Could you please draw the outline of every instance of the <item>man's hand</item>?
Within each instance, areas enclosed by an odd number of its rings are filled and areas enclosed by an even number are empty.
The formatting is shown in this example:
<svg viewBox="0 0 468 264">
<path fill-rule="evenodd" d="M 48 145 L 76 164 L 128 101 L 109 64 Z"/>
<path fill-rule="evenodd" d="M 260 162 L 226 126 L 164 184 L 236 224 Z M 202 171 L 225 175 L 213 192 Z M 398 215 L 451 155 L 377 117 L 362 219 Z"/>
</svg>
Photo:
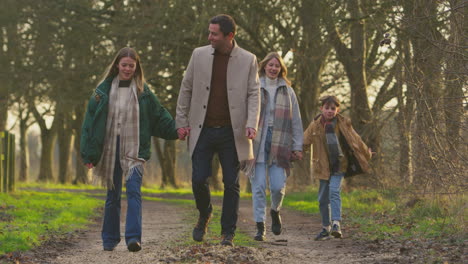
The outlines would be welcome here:
<svg viewBox="0 0 468 264">
<path fill-rule="evenodd" d="M 180 140 L 185 140 L 186 137 L 189 136 L 191 128 L 189 127 L 182 127 L 177 129 L 178 137 Z"/>
<path fill-rule="evenodd" d="M 250 139 L 254 139 L 256 135 L 256 130 L 253 128 L 247 127 L 246 130 L 246 137 Z"/>
<path fill-rule="evenodd" d="M 84 165 L 89 169 L 92 169 L 94 167 L 92 163 L 88 163 Z"/>
</svg>

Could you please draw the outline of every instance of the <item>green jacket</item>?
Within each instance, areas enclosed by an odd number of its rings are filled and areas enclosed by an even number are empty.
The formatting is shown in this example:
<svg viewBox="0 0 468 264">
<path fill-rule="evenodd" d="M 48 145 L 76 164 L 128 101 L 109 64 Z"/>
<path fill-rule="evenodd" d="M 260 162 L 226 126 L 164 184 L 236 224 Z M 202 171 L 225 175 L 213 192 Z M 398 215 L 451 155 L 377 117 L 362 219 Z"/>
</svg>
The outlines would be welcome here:
<svg viewBox="0 0 468 264">
<path fill-rule="evenodd" d="M 113 78 L 108 78 L 101 83 L 96 89 L 89 101 L 85 118 L 82 127 L 80 151 L 84 164 L 91 163 L 95 166 L 100 161 L 105 139 L 109 94 Z M 139 104 L 140 130 L 139 139 L 140 143 L 139 150 L 139 157 L 147 160 L 150 158 L 151 136 L 174 140 L 178 138 L 174 120 L 167 110 L 161 105 L 155 94 L 151 92 L 145 83 L 144 90 L 139 96 Z"/>
</svg>

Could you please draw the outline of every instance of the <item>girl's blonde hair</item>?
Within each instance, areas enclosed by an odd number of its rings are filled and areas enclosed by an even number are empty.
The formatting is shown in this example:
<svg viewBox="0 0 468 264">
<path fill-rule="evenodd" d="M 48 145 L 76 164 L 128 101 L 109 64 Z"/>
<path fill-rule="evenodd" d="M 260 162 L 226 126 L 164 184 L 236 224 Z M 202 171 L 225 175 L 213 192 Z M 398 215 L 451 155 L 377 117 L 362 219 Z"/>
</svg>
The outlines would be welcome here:
<svg viewBox="0 0 468 264">
<path fill-rule="evenodd" d="M 267 64 L 270 60 L 274 58 L 277 59 L 280 64 L 281 69 L 279 74 L 278 76 L 283 79 L 284 79 L 286 83 L 290 86 L 291 85 L 291 81 L 287 78 L 287 68 L 283 60 L 280 55 L 276 52 L 269 52 L 265 57 L 259 64 L 259 76 L 263 76 L 266 74 L 264 69 Z"/>
<path fill-rule="evenodd" d="M 136 61 L 136 68 L 133 77 L 136 83 L 138 94 L 142 93 L 144 89 L 144 85 L 145 81 L 144 74 L 140 61 L 140 57 L 134 49 L 129 47 L 124 47 L 118 52 L 112 62 L 107 68 L 103 75 L 102 81 L 108 78 L 113 78 L 118 75 L 119 71 L 118 66 L 119 63 L 122 58 L 127 57 L 131 58 Z"/>
</svg>

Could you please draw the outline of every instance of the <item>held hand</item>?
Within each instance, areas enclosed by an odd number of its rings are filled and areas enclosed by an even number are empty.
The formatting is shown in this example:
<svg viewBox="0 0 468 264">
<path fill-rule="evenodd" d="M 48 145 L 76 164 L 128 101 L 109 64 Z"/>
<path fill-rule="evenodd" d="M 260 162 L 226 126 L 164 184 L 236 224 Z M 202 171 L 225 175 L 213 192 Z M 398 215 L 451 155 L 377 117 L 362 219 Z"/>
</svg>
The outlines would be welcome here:
<svg viewBox="0 0 468 264">
<path fill-rule="evenodd" d="M 303 151 L 292 151 L 291 159 L 294 161 L 295 160 L 302 160 L 303 157 L 302 152 Z"/>
<path fill-rule="evenodd" d="M 185 140 L 185 135 L 186 137 L 185 133 L 185 129 L 183 128 L 179 128 L 177 129 L 178 139 L 181 140 Z"/>
<path fill-rule="evenodd" d="M 84 165 L 89 169 L 92 169 L 94 167 L 92 163 L 88 163 Z"/>
<path fill-rule="evenodd" d="M 246 137 L 249 139 L 254 139 L 256 135 L 256 130 L 252 128 L 248 127 L 246 129 Z"/>
<path fill-rule="evenodd" d="M 368 149 L 368 150 L 370 154 L 371 157 L 377 153 L 375 152 L 373 152 L 371 148 Z"/>
<path fill-rule="evenodd" d="M 177 130 L 178 136 L 180 140 L 185 140 L 186 137 L 189 136 L 190 132 L 190 127 L 185 127 L 181 128 L 178 128 Z"/>
</svg>

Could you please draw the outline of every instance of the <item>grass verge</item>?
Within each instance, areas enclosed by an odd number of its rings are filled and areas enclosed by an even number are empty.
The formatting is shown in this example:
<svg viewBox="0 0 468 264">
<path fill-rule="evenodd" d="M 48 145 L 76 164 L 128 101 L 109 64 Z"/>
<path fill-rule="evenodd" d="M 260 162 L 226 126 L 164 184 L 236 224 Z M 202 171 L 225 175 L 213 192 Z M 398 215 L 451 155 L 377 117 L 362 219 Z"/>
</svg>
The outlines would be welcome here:
<svg viewBox="0 0 468 264">
<path fill-rule="evenodd" d="M 464 224 L 467 220 L 464 212 L 467 202 L 466 196 L 461 195 L 455 198 L 434 197 L 423 199 L 410 198 L 397 190 L 380 191 L 376 190 L 361 190 L 342 193 L 342 205 L 345 224 L 358 228 L 360 237 L 371 240 L 389 238 L 389 237 L 405 239 L 412 238 L 443 238 L 452 237 L 463 239 L 459 234 L 466 234 Z M 286 194 L 283 206 L 296 210 L 312 214 L 319 214 L 317 190 L 311 190 L 310 192 Z"/>
<path fill-rule="evenodd" d="M 95 215 L 97 207 L 102 206 L 102 202 L 85 194 L 60 192 L 50 192 L 18 191 L 13 194 L 8 194 L 0 193 L 0 255 L 10 252 L 27 250 L 44 242 L 49 236 L 64 234 L 81 228 L 90 222 L 91 217 Z"/>
</svg>

